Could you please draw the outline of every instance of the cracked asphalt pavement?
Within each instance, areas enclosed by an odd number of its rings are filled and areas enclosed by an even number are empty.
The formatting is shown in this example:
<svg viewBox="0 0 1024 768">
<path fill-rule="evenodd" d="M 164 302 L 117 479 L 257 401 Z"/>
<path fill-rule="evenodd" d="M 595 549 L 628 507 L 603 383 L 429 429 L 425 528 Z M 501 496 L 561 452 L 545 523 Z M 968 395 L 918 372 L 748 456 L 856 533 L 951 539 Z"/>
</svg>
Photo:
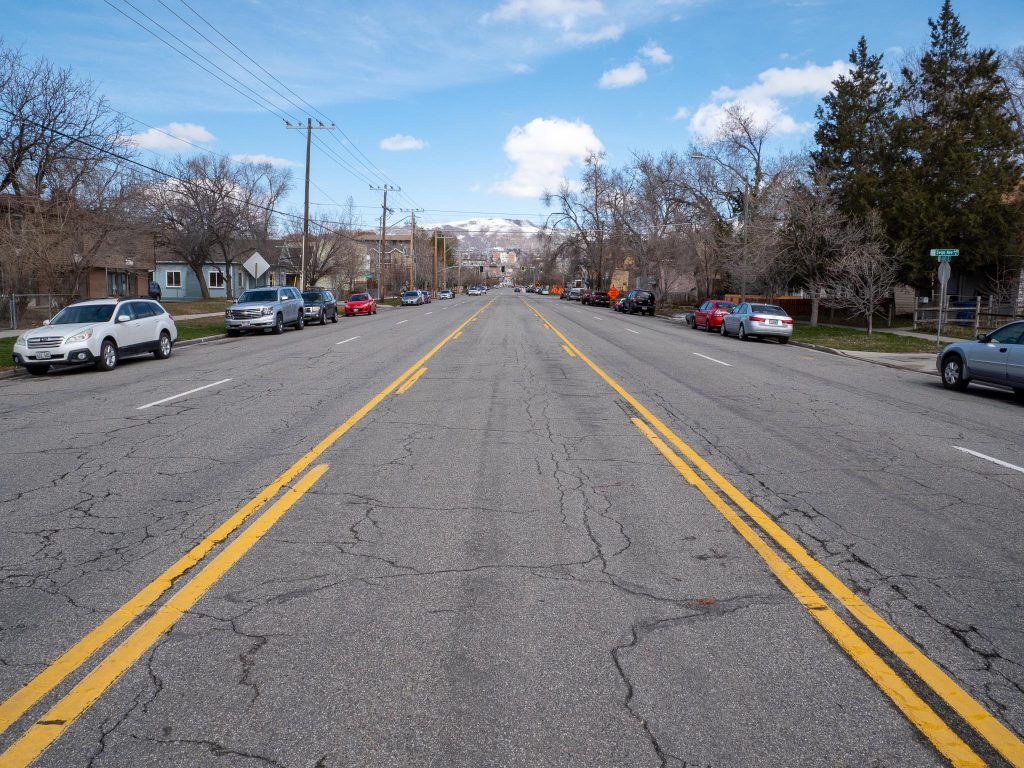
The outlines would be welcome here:
<svg viewBox="0 0 1024 768">
<path fill-rule="evenodd" d="M 389 394 L 317 459 L 331 468 L 225 575 L 37 758 L 36 766 L 129 766 L 651 766 L 941 766 L 949 763 L 824 631 L 697 488 L 690 486 L 631 422 L 632 408 L 528 309 L 533 304 L 556 327 L 1012 731 L 1024 734 L 1024 474 L 956 451 L 958 445 L 1020 465 L 1024 406 L 994 389 L 946 393 L 938 379 L 768 342 L 740 342 L 655 320 L 505 290 L 263 337 L 245 337 L 178 349 L 169 360 L 128 359 L 109 375 L 83 370 L 0 381 L 0 698 L 8 698 L 235 512 L 486 303 L 490 305 L 425 363 L 427 371 L 403 394 Z M 116 644 L 114 640 L 0 736 L 6 750 Z M 989 765 L 1005 762 L 916 683 L 915 687 Z M 142 410 L 140 406 L 226 378 L 232 381 Z"/>
</svg>

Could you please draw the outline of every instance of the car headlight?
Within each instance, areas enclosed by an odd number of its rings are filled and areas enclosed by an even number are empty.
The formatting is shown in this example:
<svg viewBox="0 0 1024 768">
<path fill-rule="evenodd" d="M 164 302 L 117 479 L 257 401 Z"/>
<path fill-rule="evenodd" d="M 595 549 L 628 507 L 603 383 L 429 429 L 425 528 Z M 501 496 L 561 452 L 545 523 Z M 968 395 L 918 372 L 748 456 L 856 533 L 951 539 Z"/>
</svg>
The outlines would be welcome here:
<svg viewBox="0 0 1024 768">
<path fill-rule="evenodd" d="M 266 316 L 273 314 L 273 308 L 271 307 L 262 307 L 261 310 L 261 315 Z"/>
<path fill-rule="evenodd" d="M 225 308 L 224 316 L 225 314 L 225 318 L 229 318 L 231 316 L 231 312 L 230 308 L 226 309 Z"/>
<path fill-rule="evenodd" d="M 92 337 L 93 333 L 93 329 L 87 329 L 66 339 L 64 343 L 74 343 L 86 341 Z"/>
<path fill-rule="evenodd" d="M 26 345 L 25 336 L 23 335 L 19 335 L 15 341 L 15 345 L 21 346 L 25 346 Z"/>
</svg>

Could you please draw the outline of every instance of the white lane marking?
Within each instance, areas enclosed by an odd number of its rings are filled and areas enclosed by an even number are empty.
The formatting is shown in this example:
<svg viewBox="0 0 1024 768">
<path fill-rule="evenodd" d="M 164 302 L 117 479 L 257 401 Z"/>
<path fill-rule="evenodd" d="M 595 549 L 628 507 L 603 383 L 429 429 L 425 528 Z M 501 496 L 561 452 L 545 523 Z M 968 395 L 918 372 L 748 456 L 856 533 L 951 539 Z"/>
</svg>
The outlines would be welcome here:
<svg viewBox="0 0 1024 768">
<path fill-rule="evenodd" d="M 359 336 L 355 336 L 349 338 L 342 341 L 337 342 L 336 345 L 338 345 L 346 343 L 356 339 L 360 338 Z"/>
<path fill-rule="evenodd" d="M 968 454 L 987 460 L 996 464 L 1019 472 L 1024 473 L 1024 468 L 1001 460 L 972 450 L 958 446 L 951 446 L 955 449 Z"/>
<path fill-rule="evenodd" d="M 601 320 L 605 318 L 600 317 L 595 315 L 596 316 L 591 316 L 595 319 Z"/>
<path fill-rule="evenodd" d="M 403 320 L 396 323 L 395 325 L 399 325 L 405 323 L 409 321 L 409 319 L 405 319 L 407 320 Z"/>
<path fill-rule="evenodd" d="M 169 401 L 189 395 L 199 391 L 223 384 L 232 380 L 230 377 L 222 380 L 177 394 L 138 407 L 137 410 L 147 409 L 153 406 L 165 403 Z"/>
<path fill-rule="evenodd" d="M 432 313 L 432 311 L 429 311 L 424 314 L 427 315 L 428 315 Z"/>
<path fill-rule="evenodd" d="M 624 330 L 640 335 L 640 332 L 628 328 Z"/>
<path fill-rule="evenodd" d="M 700 357 L 727 367 L 732 367 L 732 364 L 727 363 L 705 355 L 698 353 L 694 352 L 693 354 Z"/>
</svg>

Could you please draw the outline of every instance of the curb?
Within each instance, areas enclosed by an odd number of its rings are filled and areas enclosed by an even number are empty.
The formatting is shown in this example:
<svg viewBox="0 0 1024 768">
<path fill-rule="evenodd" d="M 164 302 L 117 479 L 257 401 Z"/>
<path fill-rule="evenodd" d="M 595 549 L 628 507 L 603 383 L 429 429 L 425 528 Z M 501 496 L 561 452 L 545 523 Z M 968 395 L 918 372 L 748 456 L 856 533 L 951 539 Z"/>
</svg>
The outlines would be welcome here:
<svg viewBox="0 0 1024 768">
<path fill-rule="evenodd" d="M 814 350 L 825 353 L 843 357 L 848 359 L 907 372 L 940 377 L 939 371 L 926 371 L 894 364 L 879 360 L 873 360 L 849 354 L 844 351 L 804 342 L 790 341 L 791 345 Z"/>
</svg>

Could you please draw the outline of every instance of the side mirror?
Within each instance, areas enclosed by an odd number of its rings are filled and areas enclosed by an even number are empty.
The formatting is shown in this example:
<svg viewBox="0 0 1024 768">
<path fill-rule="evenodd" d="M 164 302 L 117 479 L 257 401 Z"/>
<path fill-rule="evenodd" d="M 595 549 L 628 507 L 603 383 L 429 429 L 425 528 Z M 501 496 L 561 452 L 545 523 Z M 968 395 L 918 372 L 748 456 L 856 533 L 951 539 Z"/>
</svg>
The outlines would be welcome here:
<svg viewBox="0 0 1024 768">
<path fill-rule="evenodd" d="M 131 319 L 130 315 L 122 314 L 117 317 L 116 322 L 121 323 L 129 322 Z"/>
<path fill-rule="evenodd" d="M 977 341 L 981 342 L 985 342 L 987 339 L 987 334 L 985 333 L 979 333 L 976 338 Z"/>
<path fill-rule="evenodd" d="M 50 319 L 46 319 L 42 322 L 44 326 L 48 326 L 50 324 L 51 320 Z"/>
</svg>

